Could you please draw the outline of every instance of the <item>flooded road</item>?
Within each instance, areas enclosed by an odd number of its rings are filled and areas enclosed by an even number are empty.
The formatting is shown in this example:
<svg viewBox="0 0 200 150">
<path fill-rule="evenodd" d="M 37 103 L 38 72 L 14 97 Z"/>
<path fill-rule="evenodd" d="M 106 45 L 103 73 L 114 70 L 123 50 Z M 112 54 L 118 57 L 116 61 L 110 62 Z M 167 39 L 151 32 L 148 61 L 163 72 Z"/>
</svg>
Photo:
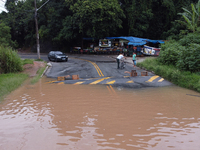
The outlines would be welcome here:
<svg viewBox="0 0 200 150">
<path fill-rule="evenodd" d="M 195 92 L 174 86 L 157 88 L 131 89 L 114 88 L 106 85 L 89 85 L 47 84 L 48 79 L 44 77 L 39 82 L 34 85 L 27 85 L 20 88 L 9 95 L 0 105 L 0 149 L 3 150 L 91 150 L 156 150 L 200 150 L 200 113 L 199 109 L 200 105 L 200 94 Z"/>
</svg>

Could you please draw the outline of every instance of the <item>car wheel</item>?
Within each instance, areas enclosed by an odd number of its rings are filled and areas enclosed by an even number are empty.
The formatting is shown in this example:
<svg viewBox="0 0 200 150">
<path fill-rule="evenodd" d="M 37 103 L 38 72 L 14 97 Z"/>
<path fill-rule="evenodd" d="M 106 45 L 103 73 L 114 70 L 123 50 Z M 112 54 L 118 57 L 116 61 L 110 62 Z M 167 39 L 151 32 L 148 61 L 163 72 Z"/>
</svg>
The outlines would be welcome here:
<svg viewBox="0 0 200 150">
<path fill-rule="evenodd" d="M 48 57 L 49 61 L 51 61 L 50 57 Z"/>
<path fill-rule="evenodd" d="M 68 57 L 66 60 L 67 63 L 68 59 Z"/>
</svg>

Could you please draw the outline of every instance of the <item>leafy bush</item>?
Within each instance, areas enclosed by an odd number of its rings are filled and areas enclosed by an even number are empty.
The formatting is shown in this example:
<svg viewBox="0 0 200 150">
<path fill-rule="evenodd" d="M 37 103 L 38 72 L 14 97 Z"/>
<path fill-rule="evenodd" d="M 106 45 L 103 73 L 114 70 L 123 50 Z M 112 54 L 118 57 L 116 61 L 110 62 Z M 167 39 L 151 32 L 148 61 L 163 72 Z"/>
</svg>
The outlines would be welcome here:
<svg viewBox="0 0 200 150">
<path fill-rule="evenodd" d="M 179 54 L 178 60 L 176 65 L 178 69 L 187 71 L 196 72 L 200 71 L 200 45 L 196 44 L 192 44 L 186 49 L 182 49 L 182 51 L 180 51 L 180 56 Z"/>
<path fill-rule="evenodd" d="M 200 35 L 197 31 L 197 33 L 190 33 L 188 34 L 178 41 L 180 44 L 180 45 L 184 46 L 188 46 L 192 43 L 200 44 Z"/>
<path fill-rule="evenodd" d="M 199 72 L 200 70 L 200 45 L 199 47 L 200 41 L 200 35 L 197 31 L 196 33 L 190 33 L 188 34 L 178 41 L 169 41 L 162 45 L 160 55 L 159 53 L 158 61 L 163 64 L 166 65 L 173 65 L 177 67 L 178 69 L 186 71 L 195 72 Z"/>
<path fill-rule="evenodd" d="M 182 49 L 183 49 L 185 48 L 178 43 L 174 41 L 170 41 L 172 42 L 167 42 L 161 46 L 161 49 L 158 59 L 159 62 L 166 65 L 176 65 L 176 63 L 178 60 L 179 54 Z"/>
<path fill-rule="evenodd" d="M 11 48 L 5 47 L 0 47 L 0 73 L 9 73 L 18 72 L 23 70 L 22 66 L 22 62 L 19 56 L 15 50 L 14 52 Z"/>
</svg>

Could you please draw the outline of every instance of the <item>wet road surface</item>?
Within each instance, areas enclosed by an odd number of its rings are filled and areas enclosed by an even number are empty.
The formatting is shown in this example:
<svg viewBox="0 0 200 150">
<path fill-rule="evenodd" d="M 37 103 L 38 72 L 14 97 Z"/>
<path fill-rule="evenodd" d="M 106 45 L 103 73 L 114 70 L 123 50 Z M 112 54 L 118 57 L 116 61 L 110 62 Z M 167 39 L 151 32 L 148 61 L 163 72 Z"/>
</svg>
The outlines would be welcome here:
<svg viewBox="0 0 200 150">
<path fill-rule="evenodd" d="M 54 83 L 63 84 L 106 84 L 111 85 L 117 87 L 121 86 L 126 87 L 132 88 L 153 87 L 171 86 L 173 84 L 162 78 L 156 75 L 151 72 L 144 70 L 138 67 L 133 68 L 132 62 L 130 63 L 126 63 L 126 67 L 123 69 L 117 69 L 117 64 L 114 59 L 109 57 L 110 56 L 93 56 L 95 57 L 87 56 L 83 56 L 85 55 L 77 57 L 79 56 L 71 57 L 69 58 L 68 62 L 51 62 L 52 66 L 53 67 L 50 67 L 46 73 L 46 76 L 55 79 Z M 57 77 L 67 77 L 65 76 L 70 76 L 70 78 L 68 78 L 64 81 L 56 81 Z M 130 74 L 133 69 L 137 72 L 137 75 L 133 77 Z M 79 76 L 79 80 L 72 80 L 72 75 L 77 75 Z M 142 72 L 143 72 L 145 71 L 147 72 L 147 76 L 142 76 Z"/>
<path fill-rule="evenodd" d="M 79 150 L 109 150 L 113 149 L 122 150 L 185 150 L 200 150 L 200 145 L 199 141 L 200 137 L 200 113 L 199 109 L 200 103 L 200 94 L 195 92 L 174 86 L 162 87 L 156 88 L 126 89 L 122 87 L 114 87 L 111 85 L 94 85 L 48 84 L 52 79 L 43 77 L 39 82 L 34 85 L 26 85 L 11 93 L 0 105 L 0 149 L 3 150 L 42 150 L 46 149 L 51 150 L 63 150 L 67 149 L 72 150 L 76 149 Z"/>
<path fill-rule="evenodd" d="M 153 87 L 157 87 L 170 86 L 173 84 L 166 80 L 148 71 L 148 76 L 141 76 L 141 72 L 147 71 L 137 67 L 133 69 L 132 61 L 132 57 L 126 57 L 126 67 L 123 69 L 117 69 L 116 56 L 114 55 L 95 55 L 67 54 L 69 57 L 68 62 L 50 62 L 52 66 L 47 71 L 45 75 L 50 78 L 54 78 L 55 80 L 59 77 L 69 76 L 71 77 L 64 81 L 57 81 L 54 83 L 61 84 L 102 84 L 111 85 L 115 87 L 125 87 L 134 88 Z M 19 53 L 20 57 L 24 59 L 27 58 L 37 58 L 37 54 L 27 54 Z M 130 74 L 132 70 L 136 70 L 137 76 L 131 78 Z M 46 61 L 48 61 L 47 54 L 41 54 L 41 58 Z M 80 80 L 72 80 L 72 75 L 78 75 Z M 137 57 L 139 63 L 146 58 L 144 57 Z"/>
</svg>

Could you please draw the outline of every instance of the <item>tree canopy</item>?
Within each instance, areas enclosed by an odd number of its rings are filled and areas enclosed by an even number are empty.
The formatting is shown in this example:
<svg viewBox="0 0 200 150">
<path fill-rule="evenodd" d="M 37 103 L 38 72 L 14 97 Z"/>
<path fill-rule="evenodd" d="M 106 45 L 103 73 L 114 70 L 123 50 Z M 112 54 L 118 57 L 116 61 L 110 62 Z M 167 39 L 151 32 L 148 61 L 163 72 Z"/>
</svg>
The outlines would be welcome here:
<svg viewBox="0 0 200 150">
<path fill-rule="evenodd" d="M 68 48 L 73 45 L 80 46 L 82 37 L 102 38 L 108 36 L 131 36 L 155 39 L 166 39 L 170 31 L 176 30 L 180 28 L 174 22 L 176 20 L 180 20 L 181 16 L 176 14 L 183 12 L 183 7 L 191 12 L 189 5 L 192 3 L 196 4 L 198 0 L 140 0 L 81 0 L 50 0 L 47 4 L 40 9 L 37 13 L 39 32 L 41 42 L 47 42 L 60 48 Z M 11 39 L 18 42 L 18 47 L 31 46 L 36 44 L 34 12 L 34 0 L 19 1 L 15 0 L 7 0 L 6 5 L 8 12 L 3 12 L 0 14 L 0 18 L 10 29 Z M 44 4 L 47 0 L 37 0 L 37 9 Z M 187 28 L 182 26 L 180 27 L 185 29 Z"/>
<path fill-rule="evenodd" d="M 185 8 L 182 8 L 184 12 L 183 13 L 179 13 L 180 16 L 181 14 L 184 19 L 184 21 L 179 20 L 179 22 L 187 26 L 187 28 L 193 32 L 195 32 L 197 29 L 200 19 L 199 20 L 200 14 L 200 2 L 199 0 L 197 4 L 193 4 L 192 2 L 191 7 L 191 11 Z"/>
<path fill-rule="evenodd" d="M 5 23 L 1 22 L 0 25 L 0 45 L 4 47 L 13 46 L 17 46 L 14 44 L 16 43 L 11 40 L 10 27 L 5 25 Z"/>
</svg>

